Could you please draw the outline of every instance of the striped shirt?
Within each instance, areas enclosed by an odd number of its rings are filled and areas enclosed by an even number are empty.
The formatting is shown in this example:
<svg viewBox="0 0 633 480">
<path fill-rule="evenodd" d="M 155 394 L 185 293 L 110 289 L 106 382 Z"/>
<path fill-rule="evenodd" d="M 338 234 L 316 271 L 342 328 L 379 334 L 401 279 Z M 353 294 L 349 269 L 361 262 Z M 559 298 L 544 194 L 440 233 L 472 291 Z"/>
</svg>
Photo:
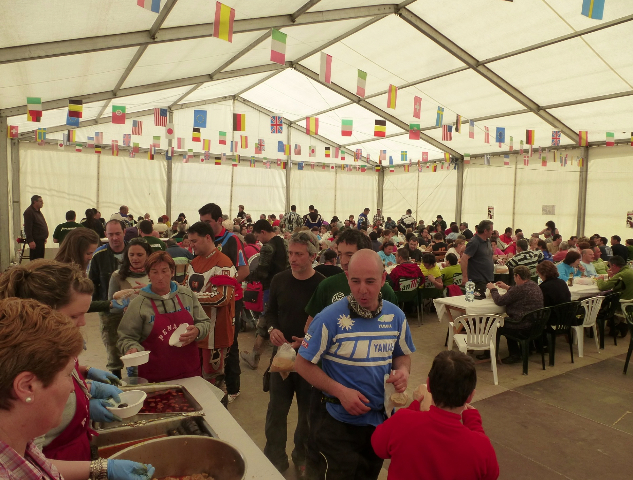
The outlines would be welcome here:
<svg viewBox="0 0 633 480">
<path fill-rule="evenodd" d="M 21 480 L 40 480 L 44 479 L 55 480 L 62 480 L 62 477 L 52 463 L 44 457 L 43 453 L 38 449 L 32 441 L 27 443 L 25 455 L 24 457 L 20 455 L 10 446 L 0 440 L 0 479 Z"/>
<path fill-rule="evenodd" d="M 535 251 L 522 251 L 517 254 L 505 263 L 508 268 L 515 268 L 518 266 L 525 266 L 529 268 L 531 277 L 537 275 L 536 271 L 536 267 L 543 259 L 543 254 L 541 250 Z"/>
<path fill-rule="evenodd" d="M 357 425 L 380 425 L 384 419 L 384 376 L 390 374 L 393 358 L 410 354 L 415 350 L 408 323 L 404 314 L 396 305 L 383 300 L 383 309 L 376 317 L 367 319 L 352 315 L 347 297 L 326 308 L 314 318 L 306 335 L 298 354 L 315 365 L 321 360 L 323 371 L 333 380 L 345 386 L 360 391 L 369 401 L 370 412 L 356 416 L 348 414 L 342 405 L 327 403 L 326 407 L 331 416 L 341 422 Z"/>
</svg>

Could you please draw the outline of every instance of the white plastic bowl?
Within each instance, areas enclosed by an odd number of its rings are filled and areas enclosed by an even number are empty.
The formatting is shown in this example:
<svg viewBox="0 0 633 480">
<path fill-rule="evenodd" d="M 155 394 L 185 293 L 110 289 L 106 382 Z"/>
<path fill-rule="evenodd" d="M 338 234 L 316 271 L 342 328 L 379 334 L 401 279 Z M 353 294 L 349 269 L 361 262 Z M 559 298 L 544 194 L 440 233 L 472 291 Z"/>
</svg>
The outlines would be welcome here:
<svg viewBox="0 0 633 480">
<path fill-rule="evenodd" d="M 188 325 L 189 324 L 182 324 L 174 331 L 169 340 L 169 345 L 171 346 L 178 347 L 182 347 L 183 344 L 179 339 L 182 334 L 186 333 Z"/>
<path fill-rule="evenodd" d="M 127 418 L 135 415 L 140 411 L 147 396 L 146 392 L 139 390 L 131 390 L 119 394 L 121 402 L 112 407 L 105 407 L 111 412 L 121 418 Z M 122 408 L 117 408 L 120 403 L 125 403 L 129 406 Z"/>
<path fill-rule="evenodd" d="M 150 351 L 142 351 L 122 356 L 121 359 L 123 362 L 125 367 L 130 367 L 142 365 L 148 363 Z"/>
</svg>

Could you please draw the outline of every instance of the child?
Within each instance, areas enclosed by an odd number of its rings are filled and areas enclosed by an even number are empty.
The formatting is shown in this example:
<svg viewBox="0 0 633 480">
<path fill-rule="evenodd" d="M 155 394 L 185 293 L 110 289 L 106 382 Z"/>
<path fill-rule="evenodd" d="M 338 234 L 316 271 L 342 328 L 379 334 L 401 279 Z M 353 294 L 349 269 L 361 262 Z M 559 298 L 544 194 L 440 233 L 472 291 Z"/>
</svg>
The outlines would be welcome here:
<svg viewBox="0 0 633 480">
<path fill-rule="evenodd" d="M 455 351 L 443 351 L 435 357 L 427 381 L 427 389 L 432 395 L 433 404 L 428 411 L 420 411 L 419 400 L 414 401 L 408 409 L 402 409 L 375 429 L 371 441 L 375 452 L 380 458 L 391 458 L 388 475 L 388 480 L 403 479 L 432 480 L 455 479 L 496 480 L 500 474 L 495 452 L 482 427 L 480 414 L 470 403 L 475 393 L 476 375 L 474 360 L 466 355 Z"/>
<path fill-rule="evenodd" d="M 457 262 L 457 257 L 454 253 L 450 253 L 446 255 L 446 260 L 448 264 L 445 268 L 441 270 L 441 276 L 443 281 L 443 285 L 446 286 L 453 285 L 454 283 L 455 275 L 457 275 L 460 280 L 461 285 L 461 266 Z"/>
</svg>

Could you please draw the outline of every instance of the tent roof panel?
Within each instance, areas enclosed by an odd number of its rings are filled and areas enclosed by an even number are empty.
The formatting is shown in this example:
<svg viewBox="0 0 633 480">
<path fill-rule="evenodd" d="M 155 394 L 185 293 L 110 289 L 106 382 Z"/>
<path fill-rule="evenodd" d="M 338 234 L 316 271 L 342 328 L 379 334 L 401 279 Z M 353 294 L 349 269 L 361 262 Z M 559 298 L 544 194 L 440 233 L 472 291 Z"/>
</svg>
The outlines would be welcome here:
<svg viewBox="0 0 633 480">
<path fill-rule="evenodd" d="M 0 65 L 0 108 L 25 105 L 27 96 L 41 97 L 43 101 L 75 97 L 86 94 L 111 90 L 121 76 L 135 52 L 135 48 L 121 50 L 97 52 L 79 55 L 45 59 L 9 64 Z"/>
<path fill-rule="evenodd" d="M 364 155 L 369 154 L 372 161 L 378 162 L 381 149 L 386 151 L 386 160 L 382 162 L 384 166 L 388 166 L 390 155 L 393 159 L 394 166 L 406 164 L 401 161 L 401 152 L 407 151 L 407 160 L 415 163 L 422 158 L 422 152 L 428 152 L 429 160 L 438 160 L 443 158 L 443 152 L 441 152 L 426 142 L 409 140 L 406 134 L 405 135 L 349 146 L 348 148 L 352 150 L 361 149 Z"/>
<path fill-rule="evenodd" d="M 189 87 L 179 87 L 170 89 L 130 96 L 122 97 L 116 99 L 111 102 L 115 105 L 121 105 L 126 106 L 126 112 L 130 113 L 153 108 L 164 107 L 172 103 L 180 97 L 185 92 L 191 88 Z M 111 109 L 107 111 L 108 115 L 110 117 Z"/>
<path fill-rule="evenodd" d="M 633 82 L 633 56 L 628 48 L 614 48 L 614 45 L 633 45 L 633 22 L 629 22 L 582 37 L 609 65 L 631 85 Z"/>
<path fill-rule="evenodd" d="M 205 38 L 159 44 L 149 46 L 125 82 L 124 87 L 129 87 L 201 75 L 210 74 L 261 35 L 261 31 L 236 35 L 232 44 L 215 38 Z"/>
<path fill-rule="evenodd" d="M 391 5 L 400 3 L 387 0 L 345 0 L 344 7 L 345 8 L 350 8 L 363 6 L 384 5 Z M 314 12 L 344 8 L 342 3 L 340 0 L 322 0 L 308 10 L 310 12 Z"/>
<path fill-rule="evenodd" d="M 70 6 L 66 0 L 49 0 L 45 2 L 37 0 L 21 0 L 3 8 L 0 26 L 0 48 L 98 36 L 138 31 L 149 30 L 156 18 L 156 14 L 137 6 L 135 2 L 126 0 L 107 2 L 100 0 L 84 0 L 80 2 L 74 2 Z"/>
<path fill-rule="evenodd" d="M 534 101 L 542 105 L 579 99 L 593 96 L 618 92 L 629 89 L 628 85 L 619 78 L 580 38 L 576 38 L 489 64 L 490 68 Z"/>
<path fill-rule="evenodd" d="M 399 85 L 464 66 L 462 62 L 458 60 L 394 15 L 390 15 L 326 49 L 325 52 L 333 56 L 332 69 L 332 81 L 352 92 L 356 93 L 357 70 L 360 69 L 367 72 L 366 94 L 370 94 L 388 89 L 389 84 Z M 319 72 L 320 58 L 318 53 L 300 63 L 314 71 Z M 415 54 L 419 51 L 425 54 Z"/>
<path fill-rule="evenodd" d="M 186 102 L 192 102 L 215 98 L 227 95 L 233 95 L 237 93 L 269 75 L 270 72 L 250 75 L 241 77 L 225 79 L 206 83 L 186 97 Z"/>
<path fill-rule="evenodd" d="M 60 125 L 64 125 L 66 122 L 67 108 L 61 108 L 43 112 L 42 121 L 38 123 L 34 122 L 30 122 L 26 120 L 26 115 L 22 115 L 11 117 L 9 120 L 9 124 L 18 126 L 20 134 L 21 133 L 33 131 L 39 128 L 48 128 Z M 84 104 L 83 109 L 83 117 L 79 120 L 84 121 L 94 119 L 102 108 L 105 102 L 94 102 L 96 103 Z"/>
<path fill-rule="evenodd" d="M 276 0 L 258 1 L 256 8 L 252 0 L 223 0 L 222 3 L 235 9 L 235 20 L 290 14 L 300 8 L 305 2 L 305 0 Z M 207 0 L 179 0 L 168 17 L 164 25 L 166 27 L 170 27 L 208 23 L 213 23 L 215 16 L 215 2 Z"/>
<path fill-rule="evenodd" d="M 315 112 L 346 103 L 345 98 L 318 83 L 291 69 L 287 69 L 276 75 L 262 84 L 257 86 L 243 95 L 246 99 L 287 118 L 293 119 L 311 114 Z"/>
<path fill-rule="evenodd" d="M 581 10 L 582 2 L 571 2 L 564 0 L 548 0 L 551 7 L 576 31 L 595 26 L 597 24 L 608 22 L 626 16 L 633 14 L 633 3 L 628 0 L 609 0 L 605 5 L 602 20 L 591 19 L 580 14 Z"/>
<path fill-rule="evenodd" d="M 624 97 L 620 98 L 607 100 L 572 106 L 550 109 L 551 113 L 555 115 L 563 121 L 569 122 L 573 126 L 575 130 L 587 130 L 589 133 L 589 141 L 605 141 L 605 131 L 614 132 L 616 138 L 630 138 L 632 129 L 631 120 L 631 113 L 633 110 L 633 97 Z"/>
<path fill-rule="evenodd" d="M 292 61 L 345 33 L 364 23 L 367 19 L 363 18 L 322 24 L 306 25 L 282 29 L 282 31 L 288 35 L 287 40 L 286 61 Z M 271 40 L 266 40 L 258 46 L 231 65 L 227 70 L 231 70 L 272 63 L 270 60 Z"/>
</svg>

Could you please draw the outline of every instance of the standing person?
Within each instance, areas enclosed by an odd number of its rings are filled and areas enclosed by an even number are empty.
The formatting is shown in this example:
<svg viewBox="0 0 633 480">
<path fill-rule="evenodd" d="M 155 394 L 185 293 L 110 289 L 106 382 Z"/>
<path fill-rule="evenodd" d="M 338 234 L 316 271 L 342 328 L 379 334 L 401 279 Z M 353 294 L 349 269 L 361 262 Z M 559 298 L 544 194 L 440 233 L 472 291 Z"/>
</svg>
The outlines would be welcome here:
<svg viewBox="0 0 633 480">
<path fill-rule="evenodd" d="M 494 281 L 494 265 L 490 240 L 493 230 L 493 222 L 489 220 L 483 220 L 476 228 L 476 233 L 468 243 L 460 259 L 460 264 L 462 271 L 462 280 L 464 284 L 470 280 L 474 282 L 476 287 L 481 294 L 485 293 L 486 284 Z"/>
<path fill-rule="evenodd" d="M 196 295 L 188 288 L 177 284 L 171 280 L 175 272 L 175 262 L 165 251 L 152 252 L 146 263 L 146 271 L 150 282 L 128 306 L 118 328 L 118 347 L 122 353 L 129 354 L 141 351 L 149 351 L 149 362 L 138 367 L 139 376 L 153 382 L 163 382 L 196 376 L 200 376 L 200 355 L 195 342 L 206 338 L 211 328 L 210 321 L 200 304 Z M 173 331 L 183 324 L 187 325 L 186 331 L 179 336 L 180 347 L 170 346 L 169 341 Z"/>
<path fill-rule="evenodd" d="M 234 339 L 227 356 L 225 364 L 225 380 L 229 402 L 236 398 L 240 391 L 240 362 L 238 334 L 241 329 L 241 313 L 243 309 L 243 296 L 242 283 L 249 274 L 249 269 L 241 241 L 233 233 L 226 230 L 222 223 L 222 209 L 214 203 L 209 203 L 200 208 L 198 212 L 200 221 L 210 225 L 214 234 L 214 244 L 221 252 L 229 258 L 236 269 L 236 277 L 237 285 L 234 291 L 234 304 L 235 312 Z M 246 214 L 246 219 L 250 219 L 250 215 Z"/>
<path fill-rule="evenodd" d="M 337 264 L 337 258 L 338 256 L 336 252 L 328 249 L 323 254 L 323 264 L 318 265 L 314 267 L 317 272 L 321 274 L 326 278 L 328 278 L 334 275 L 342 273 L 343 271 Z"/>
<path fill-rule="evenodd" d="M 164 217 L 163 216 L 159 216 L 157 222 L 157 224 L 153 226 L 154 231 L 156 231 L 159 235 L 159 237 L 167 237 L 168 228 L 169 228 L 165 223 Z"/>
<path fill-rule="evenodd" d="M 245 235 L 244 255 L 248 261 L 253 255 L 260 253 L 261 248 L 257 243 L 257 239 L 253 233 L 249 233 Z"/>
<path fill-rule="evenodd" d="M 236 216 L 238 218 L 242 219 L 246 219 L 246 214 L 244 205 L 238 205 L 238 212 Z"/>
<path fill-rule="evenodd" d="M 358 215 L 357 229 L 359 230 L 364 227 L 366 229 L 368 228 L 369 222 L 368 216 L 370 212 L 370 208 L 365 208 L 362 213 Z M 353 216 L 350 216 L 350 220 L 352 220 Z"/>
<path fill-rule="evenodd" d="M 323 220 L 321 216 L 316 209 L 314 209 L 304 217 L 305 221 L 304 227 L 305 226 L 311 229 L 314 227 L 320 228 L 323 224 Z"/>
<path fill-rule="evenodd" d="M 287 247 L 283 239 L 275 234 L 271 225 L 265 220 L 259 220 L 254 225 L 253 231 L 256 236 L 257 240 L 263 244 L 260 252 L 259 263 L 257 269 L 254 273 L 255 279 L 261 281 L 263 289 L 264 310 L 258 321 L 256 339 L 252 352 L 244 351 L 239 355 L 247 364 L 253 370 L 257 369 L 263 345 L 268 335 L 265 322 L 265 318 L 270 291 L 270 286 L 273 276 L 289 267 Z"/>
<path fill-rule="evenodd" d="M 611 236 L 611 247 L 613 255 L 617 255 L 627 262 L 628 258 L 628 250 L 626 246 L 621 243 L 621 237 L 617 235 Z"/>
<path fill-rule="evenodd" d="M 439 226 L 441 230 L 438 230 L 444 233 L 447 228 L 447 225 L 442 216 L 443 215 L 437 215 L 436 220 L 431 224 L 435 227 Z"/>
<path fill-rule="evenodd" d="M 188 237 L 197 256 L 189 264 L 184 282 L 192 291 L 198 294 L 198 298 L 203 309 L 209 318 L 213 319 L 209 335 L 199 341 L 198 346 L 202 351 L 202 367 L 203 377 L 214 384 L 219 385 L 225 376 L 225 365 L 228 352 L 233 343 L 235 334 L 235 290 L 237 286 L 236 276 L 237 271 L 231 260 L 217 248 L 214 242 L 214 234 L 211 226 L 203 222 L 197 222 L 188 228 Z M 229 399 L 231 403 L 239 394 L 239 388 L 236 392 L 229 392 Z"/>
<path fill-rule="evenodd" d="M 286 213 L 280 223 L 280 226 L 283 230 L 293 232 L 295 229 L 300 228 L 304 225 L 304 222 L 300 215 L 296 213 L 296 205 L 291 205 L 290 212 Z"/>
<path fill-rule="evenodd" d="M 86 218 L 82 222 L 82 226 L 90 229 L 96 232 L 100 239 L 106 237 L 105 232 L 104 225 L 101 220 L 96 217 L 98 213 L 96 209 L 88 208 L 90 209 L 86 209 L 85 214 Z"/>
<path fill-rule="evenodd" d="M 99 245 L 100 240 L 97 234 L 91 229 L 83 228 L 81 229 L 76 229 L 68 233 L 57 252 L 54 260 L 64 263 L 75 263 L 87 274 L 89 264 L 95 252 Z"/>
<path fill-rule="evenodd" d="M 416 220 L 412 216 L 412 209 L 407 209 L 405 214 L 398 220 L 398 224 L 397 228 L 402 234 L 406 234 L 408 228 L 414 229 L 416 225 Z"/>
<path fill-rule="evenodd" d="M 149 244 L 153 251 L 166 251 L 166 246 L 164 242 L 153 235 L 153 226 L 150 220 L 145 219 L 138 223 L 138 228 L 140 236 Z"/>
<path fill-rule="evenodd" d="M 374 215 L 372 224 L 374 228 L 383 226 L 385 222 L 384 216 L 382 215 L 381 210 L 382 209 L 378 208 L 375 215 Z"/>
<path fill-rule="evenodd" d="M 109 242 L 96 250 L 91 261 L 89 269 L 89 277 L 94 285 L 93 301 L 108 301 L 108 289 L 112 273 L 120 268 L 123 260 L 125 247 L 123 222 L 116 220 L 111 220 L 106 223 L 105 232 Z M 117 346 L 117 330 L 120 319 L 118 315 L 114 316 L 108 312 L 99 312 L 101 337 L 107 352 L 107 368 L 121 379 L 121 370 L 123 366 Z"/>
<path fill-rule="evenodd" d="M 324 277 L 311 266 L 318 252 L 318 243 L 314 235 L 308 232 L 297 232 L 291 238 L 288 246 L 290 269 L 278 273 L 271 282 L 268 308 L 266 312 L 266 319 L 270 334 L 270 339 L 276 349 L 286 343 L 291 344 L 293 348 L 298 349 L 304 337 L 303 329 L 307 318 L 305 308 L 313 293 Z M 298 418 L 294 436 L 294 448 L 292 452 L 292 460 L 299 478 L 304 477 L 308 431 L 308 416 L 311 385 L 296 372 L 290 372 L 287 378 L 282 378 L 281 373 L 271 372 L 270 381 L 270 399 L 266 416 L 266 424 L 265 428 L 266 442 L 264 453 L 274 466 L 282 473 L 289 468 L 288 457 L 286 453 L 287 433 L 287 416 L 295 394 L 297 398 Z"/>
<path fill-rule="evenodd" d="M 352 255 L 347 272 L 351 294 L 318 314 L 305 336 L 295 362 L 295 370 L 321 393 L 321 404 L 315 421 L 310 425 L 320 457 L 316 464 L 312 464 L 314 455 L 308 457 L 308 472 L 318 472 L 318 477 L 330 480 L 347 479 L 376 480 L 383 462 L 374 452 L 371 445 L 371 437 L 376 427 L 385 420 L 385 381 L 393 384 L 397 392 L 404 392 L 407 386 L 411 362 L 410 354 L 415 351 L 405 314 L 395 305 L 382 299 L 380 292 L 386 277 L 380 258 L 372 250 L 364 249 Z M 339 348 L 331 348 L 335 343 L 339 343 Z M 322 363 L 322 369 L 317 366 L 318 361 Z"/>
<path fill-rule="evenodd" d="M 76 214 L 73 210 L 66 212 L 66 222 L 58 225 L 55 229 L 53 235 L 53 242 L 56 243 L 61 244 L 68 233 L 73 230 L 79 227 L 82 227 L 82 225 L 76 222 Z"/>
<path fill-rule="evenodd" d="M 129 209 L 126 205 L 122 205 L 119 210 L 119 212 L 114 213 L 110 218 L 110 220 L 118 220 L 122 222 L 124 226 L 124 229 L 129 227 L 133 225 L 132 224 L 129 219 L 128 217 Z"/>
<path fill-rule="evenodd" d="M 42 197 L 38 195 L 31 196 L 31 205 L 23 212 L 24 222 L 24 230 L 26 241 L 30 250 L 30 261 L 40 258 L 44 258 L 45 252 L 45 246 L 49 233 L 46 221 L 41 211 L 44 204 Z"/>
</svg>

